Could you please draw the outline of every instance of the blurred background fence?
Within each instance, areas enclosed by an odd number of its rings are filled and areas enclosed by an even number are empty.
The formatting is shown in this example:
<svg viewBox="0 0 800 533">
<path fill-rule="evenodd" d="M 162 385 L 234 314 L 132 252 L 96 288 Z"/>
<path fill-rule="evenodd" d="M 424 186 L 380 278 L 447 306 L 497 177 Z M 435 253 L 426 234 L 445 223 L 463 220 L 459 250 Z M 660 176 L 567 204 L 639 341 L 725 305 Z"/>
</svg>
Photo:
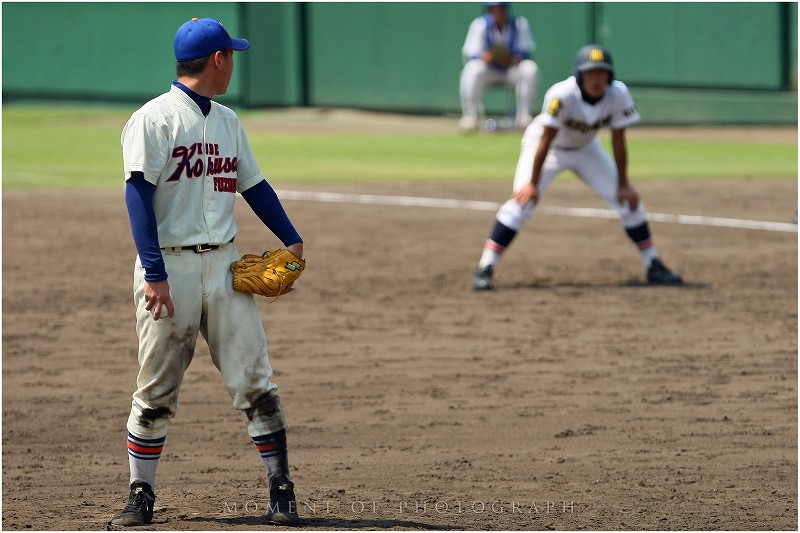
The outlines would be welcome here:
<svg viewBox="0 0 800 533">
<path fill-rule="evenodd" d="M 193 16 L 218 18 L 233 36 L 248 37 L 253 48 L 236 56 L 237 66 L 228 94 L 220 101 L 237 107 L 344 107 L 407 113 L 455 115 L 459 113 L 458 79 L 462 64 L 461 49 L 470 21 L 484 11 L 481 2 L 357 2 L 156 2 L 105 3 L 15 2 L 2 4 L 3 101 L 39 99 L 140 103 L 166 90 L 175 76 L 172 43 L 177 27 Z M 615 58 L 617 77 L 629 85 L 646 124 L 797 124 L 797 3 L 774 2 L 510 3 L 512 12 L 529 19 L 537 46 L 533 58 L 540 66 L 540 83 L 535 105 L 538 111 L 546 88 L 571 74 L 574 55 L 579 47 L 592 41 L 608 46 Z M 501 112 L 507 103 L 506 96 L 493 90 L 485 97 L 488 112 Z"/>
</svg>

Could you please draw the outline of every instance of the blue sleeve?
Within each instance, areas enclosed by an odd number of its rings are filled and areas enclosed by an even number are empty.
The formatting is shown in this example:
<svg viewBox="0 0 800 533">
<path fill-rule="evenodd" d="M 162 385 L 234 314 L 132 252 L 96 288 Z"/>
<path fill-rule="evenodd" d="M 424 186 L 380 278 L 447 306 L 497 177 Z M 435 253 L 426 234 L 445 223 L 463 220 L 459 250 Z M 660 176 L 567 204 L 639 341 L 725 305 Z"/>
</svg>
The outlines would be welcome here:
<svg viewBox="0 0 800 533">
<path fill-rule="evenodd" d="M 265 179 L 256 185 L 243 192 L 242 195 L 257 216 L 282 242 L 286 246 L 303 242 L 300 236 L 289 219 L 276 193 Z"/>
<path fill-rule="evenodd" d="M 160 281 L 168 279 L 167 273 L 159 245 L 157 225 L 153 202 L 156 186 L 146 181 L 142 173 L 134 171 L 126 184 L 125 198 L 130 220 L 134 243 L 145 271 L 145 281 Z"/>
</svg>

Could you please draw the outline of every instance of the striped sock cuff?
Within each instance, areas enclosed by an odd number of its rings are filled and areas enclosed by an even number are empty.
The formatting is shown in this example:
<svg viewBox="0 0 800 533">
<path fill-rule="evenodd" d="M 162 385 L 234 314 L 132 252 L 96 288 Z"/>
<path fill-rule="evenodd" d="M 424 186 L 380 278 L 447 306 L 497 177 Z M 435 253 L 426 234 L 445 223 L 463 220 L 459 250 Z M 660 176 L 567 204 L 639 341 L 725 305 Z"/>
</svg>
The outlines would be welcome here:
<svg viewBox="0 0 800 533">
<path fill-rule="evenodd" d="M 498 254 L 503 254 L 506 248 L 503 246 L 490 239 L 491 240 L 487 240 L 484 247 Z"/>
<path fill-rule="evenodd" d="M 629 228 L 625 228 L 626 233 L 635 244 L 640 251 L 652 247 L 653 243 L 648 223 L 644 222 L 638 226 Z"/>
<path fill-rule="evenodd" d="M 252 438 L 263 460 L 264 459 L 278 456 L 287 452 L 287 446 L 286 431 L 282 430 L 275 433 Z"/>
<path fill-rule="evenodd" d="M 159 459 L 165 442 L 166 437 L 155 439 L 145 439 L 137 437 L 129 432 L 127 441 L 128 449 L 128 454 L 132 457 L 143 460 L 155 460 Z"/>
</svg>

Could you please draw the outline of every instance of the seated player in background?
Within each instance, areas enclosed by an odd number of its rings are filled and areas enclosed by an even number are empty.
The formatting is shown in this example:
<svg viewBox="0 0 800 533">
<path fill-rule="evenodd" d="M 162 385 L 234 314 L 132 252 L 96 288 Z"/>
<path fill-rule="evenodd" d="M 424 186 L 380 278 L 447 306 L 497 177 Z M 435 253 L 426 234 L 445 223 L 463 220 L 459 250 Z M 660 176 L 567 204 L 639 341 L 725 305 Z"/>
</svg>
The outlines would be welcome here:
<svg viewBox="0 0 800 533">
<path fill-rule="evenodd" d="M 485 2 L 487 14 L 472 20 L 462 51 L 466 62 L 460 76 L 460 92 L 462 116 L 458 124 L 462 131 L 468 132 L 478 130 L 480 101 L 486 87 L 494 85 L 504 85 L 515 88 L 516 98 L 516 127 L 522 131 L 532 121 L 532 106 L 538 81 L 538 65 L 530 58 L 536 46 L 526 17 L 510 15 L 508 2 Z"/>
</svg>

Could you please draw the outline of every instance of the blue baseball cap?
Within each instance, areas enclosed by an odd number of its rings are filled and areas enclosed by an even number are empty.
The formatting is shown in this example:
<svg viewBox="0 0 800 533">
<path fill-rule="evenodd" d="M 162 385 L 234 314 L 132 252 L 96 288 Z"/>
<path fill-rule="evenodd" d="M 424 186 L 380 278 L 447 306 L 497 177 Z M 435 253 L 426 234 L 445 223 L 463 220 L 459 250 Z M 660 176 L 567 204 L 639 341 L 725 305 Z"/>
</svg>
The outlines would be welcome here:
<svg viewBox="0 0 800 533">
<path fill-rule="evenodd" d="M 232 38 L 218 20 L 211 18 L 193 18 L 181 26 L 176 33 L 174 43 L 175 56 L 177 61 L 184 61 L 208 56 L 219 50 L 229 49 L 238 50 L 246 50 L 250 48 L 249 40 Z"/>
</svg>

